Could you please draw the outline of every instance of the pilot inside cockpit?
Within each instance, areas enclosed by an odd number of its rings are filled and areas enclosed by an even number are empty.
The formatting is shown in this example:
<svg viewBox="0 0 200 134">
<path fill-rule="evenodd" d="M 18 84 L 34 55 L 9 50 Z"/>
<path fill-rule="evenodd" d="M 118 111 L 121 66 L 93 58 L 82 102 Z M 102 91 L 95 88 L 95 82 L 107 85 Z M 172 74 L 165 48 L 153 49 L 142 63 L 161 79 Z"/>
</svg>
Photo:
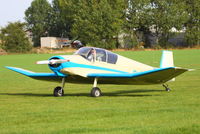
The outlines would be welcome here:
<svg viewBox="0 0 200 134">
<path fill-rule="evenodd" d="M 92 48 L 89 53 L 87 59 L 90 61 L 94 62 L 95 61 L 96 53 L 95 49 Z"/>
</svg>

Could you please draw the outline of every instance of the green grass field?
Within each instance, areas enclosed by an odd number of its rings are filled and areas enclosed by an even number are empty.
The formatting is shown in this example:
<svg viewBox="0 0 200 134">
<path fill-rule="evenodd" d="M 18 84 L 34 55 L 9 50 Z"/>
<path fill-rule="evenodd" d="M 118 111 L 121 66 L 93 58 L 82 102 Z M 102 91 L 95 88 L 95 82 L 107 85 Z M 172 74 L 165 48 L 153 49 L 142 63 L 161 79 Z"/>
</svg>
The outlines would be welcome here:
<svg viewBox="0 0 200 134">
<path fill-rule="evenodd" d="M 89 96 L 92 84 L 88 85 L 72 84 L 66 84 L 64 97 L 53 97 L 53 88 L 61 84 L 58 83 L 45 82 L 34 80 L 11 71 L 4 68 L 4 66 L 13 66 L 31 70 L 38 72 L 51 72 L 46 65 L 39 65 L 33 64 L 39 60 L 44 60 L 55 54 L 35 54 L 13 55 L 0 56 L 0 134 L 36 134 L 40 133 L 61 134 L 79 134 L 77 133 L 92 134 L 106 133 L 117 134 L 200 134 L 200 50 L 174 50 L 174 55 L 175 65 L 180 67 L 196 69 L 195 71 L 187 72 L 177 78 L 175 82 L 168 83 L 172 90 L 171 92 L 166 92 L 161 85 L 140 86 L 112 85 L 98 85 L 101 89 L 103 93 L 103 96 L 98 98 L 93 98 Z M 159 66 L 161 51 L 124 51 L 118 53 L 125 56 L 153 66 Z"/>
</svg>

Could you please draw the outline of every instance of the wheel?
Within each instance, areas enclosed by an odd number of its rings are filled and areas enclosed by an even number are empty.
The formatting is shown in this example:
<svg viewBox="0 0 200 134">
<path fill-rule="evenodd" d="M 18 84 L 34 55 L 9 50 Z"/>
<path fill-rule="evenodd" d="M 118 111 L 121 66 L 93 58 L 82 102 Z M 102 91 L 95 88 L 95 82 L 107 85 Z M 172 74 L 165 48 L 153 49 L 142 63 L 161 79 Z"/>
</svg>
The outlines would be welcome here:
<svg viewBox="0 0 200 134">
<path fill-rule="evenodd" d="M 168 93 L 171 89 L 170 88 L 166 88 L 166 90 Z"/>
<path fill-rule="evenodd" d="M 163 86 L 168 93 L 171 89 L 168 87 L 168 85 L 167 84 L 163 84 Z"/>
<path fill-rule="evenodd" d="M 55 88 L 54 91 L 54 96 L 56 97 L 60 97 L 64 95 L 64 89 L 63 91 L 62 87 L 59 86 Z"/>
<path fill-rule="evenodd" d="M 98 87 L 94 87 L 93 89 L 92 87 L 91 94 L 92 97 L 97 97 L 101 96 L 101 91 Z"/>
</svg>

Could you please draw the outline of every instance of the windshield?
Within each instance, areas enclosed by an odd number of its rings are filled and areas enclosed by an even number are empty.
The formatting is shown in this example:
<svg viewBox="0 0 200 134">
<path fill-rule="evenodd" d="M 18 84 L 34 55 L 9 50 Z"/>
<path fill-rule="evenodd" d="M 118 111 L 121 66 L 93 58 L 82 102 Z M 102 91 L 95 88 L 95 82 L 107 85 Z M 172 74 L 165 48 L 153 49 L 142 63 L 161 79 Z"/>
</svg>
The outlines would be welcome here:
<svg viewBox="0 0 200 134">
<path fill-rule="evenodd" d="M 87 47 L 83 47 L 81 48 L 74 53 L 74 55 L 80 55 L 84 57 L 85 59 L 88 55 L 88 54 L 92 48 Z"/>
<path fill-rule="evenodd" d="M 99 48 L 85 47 L 83 47 L 81 48 L 74 53 L 76 55 L 80 55 L 88 60 L 93 62 L 95 61 L 106 62 L 112 64 L 116 64 L 118 57 L 118 55 L 109 51 Z"/>
</svg>

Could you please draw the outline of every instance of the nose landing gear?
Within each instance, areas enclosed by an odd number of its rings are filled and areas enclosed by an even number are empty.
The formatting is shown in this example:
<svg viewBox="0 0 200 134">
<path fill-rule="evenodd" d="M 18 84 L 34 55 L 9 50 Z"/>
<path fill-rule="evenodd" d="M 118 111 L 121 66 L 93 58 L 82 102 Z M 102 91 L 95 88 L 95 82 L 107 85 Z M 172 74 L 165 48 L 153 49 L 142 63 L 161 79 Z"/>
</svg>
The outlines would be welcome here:
<svg viewBox="0 0 200 134">
<path fill-rule="evenodd" d="M 55 88 L 53 93 L 55 97 L 60 97 L 64 95 L 64 91 L 62 87 L 59 86 Z"/>
<path fill-rule="evenodd" d="M 55 88 L 53 93 L 55 97 L 59 97 L 64 96 L 64 91 L 65 81 L 65 77 L 63 77 L 62 80 L 62 87 L 59 86 Z"/>
</svg>

